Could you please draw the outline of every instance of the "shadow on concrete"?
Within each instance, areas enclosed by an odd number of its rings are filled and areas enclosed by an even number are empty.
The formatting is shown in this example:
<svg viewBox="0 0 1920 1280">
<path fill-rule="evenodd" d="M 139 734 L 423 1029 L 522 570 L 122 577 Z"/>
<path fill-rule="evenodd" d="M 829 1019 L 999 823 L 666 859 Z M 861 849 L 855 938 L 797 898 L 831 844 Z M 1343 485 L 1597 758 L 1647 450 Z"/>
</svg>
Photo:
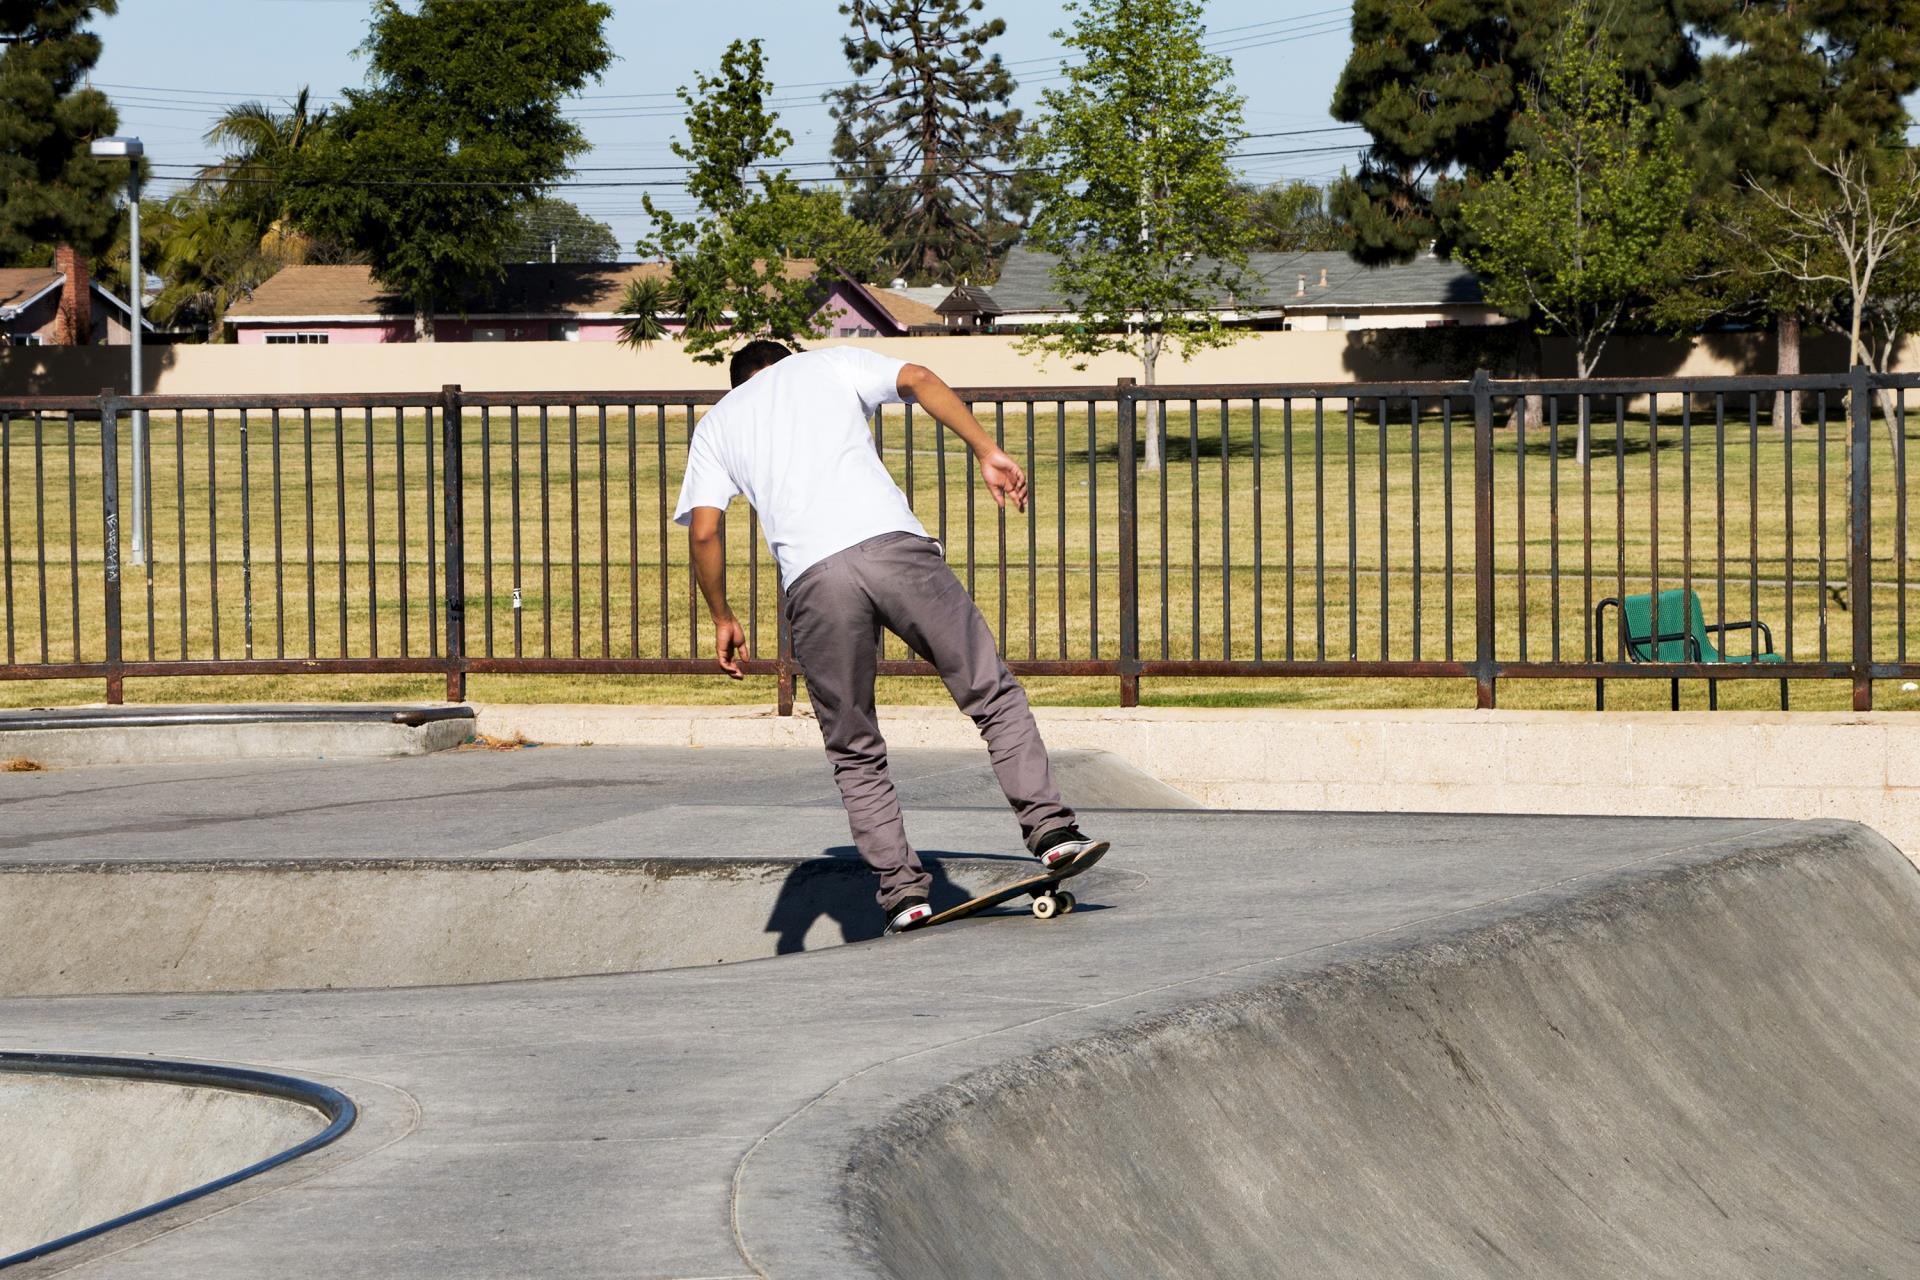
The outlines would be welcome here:
<svg viewBox="0 0 1920 1280">
<path fill-rule="evenodd" d="M 851 943 L 881 937 L 885 926 L 875 898 L 877 879 L 852 846 L 835 846 L 824 850 L 820 858 L 797 864 L 786 877 L 764 929 L 777 935 L 776 955 L 804 952 L 807 935 L 823 917 L 832 920 L 839 930 L 838 942 Z M 932 879 L 928 900 L 936 912 L 961 904 L 988 886 L 963 887 L 952 879 L 947 861 L 971 863 L 1010 864 L 1026 871 L 1032 860 L 1022 855 L 998 855 L 922 850 L 919 854 Z"/>
</svg>

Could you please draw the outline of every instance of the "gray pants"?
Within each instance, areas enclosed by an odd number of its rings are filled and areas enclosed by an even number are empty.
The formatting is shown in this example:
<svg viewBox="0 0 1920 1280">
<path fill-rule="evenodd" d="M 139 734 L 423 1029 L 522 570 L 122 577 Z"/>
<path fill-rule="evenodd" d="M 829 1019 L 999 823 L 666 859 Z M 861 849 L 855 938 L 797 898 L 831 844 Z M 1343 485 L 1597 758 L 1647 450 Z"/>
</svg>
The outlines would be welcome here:
<svg viewBox="0 0 1920 1280">
<path fill-rule="evenodd" d="M 931 539 L 900 531 L 869 539 L 807 568 L 787 591 L 786 604 L 795 657 L 801 665 L 859 854 L 881 875 L 879 902 L 889 910 L 908 897 L 926 895 L 931 880 L 907 840 L 899 802 L 887 769 L 886 747 L 874 710 L 877 646 L 884 626 L 935 666 L 958 707 L 980 727 L 999 784 L 1015 812 L 1029 850 L 1042 835 L 1073 823 L 1074 813 L 1063 804 L 1025 694 L 1000 657 L 991 630 Z"/>
</svg>

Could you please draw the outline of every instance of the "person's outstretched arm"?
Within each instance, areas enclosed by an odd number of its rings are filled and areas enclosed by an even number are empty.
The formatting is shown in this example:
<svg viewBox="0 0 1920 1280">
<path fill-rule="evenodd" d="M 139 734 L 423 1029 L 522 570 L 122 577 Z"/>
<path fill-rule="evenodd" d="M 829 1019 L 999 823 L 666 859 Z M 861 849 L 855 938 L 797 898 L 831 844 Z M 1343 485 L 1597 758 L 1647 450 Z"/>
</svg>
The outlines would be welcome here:
<svg viewBox="0 0 1920 1280">
<path fill-rule="evenodd" d="M 1010 497 L 1019 511 L 1025 511 L 1028 497 L 1027 479 L 1019 466 L 1002 450 L 948 385 L 937 375 L 923 366 L 908 363 L 899 372 L 896 388 L 904 398 L 915 402 L 944 426 L 962 438 L 978 459 L 982 475 L 996 503 L 1003 508 Z"/>
<path fill-rule="evenodd" d="M 734 679 L 744 678 L 739 661 L 746 648 L 745 636 L 726 598 L 723 585 L 725 549 L 720 533 L 721 510 L 711 507 L 700 506 L 692 508 L 689 529 L 691 555 L 697 581 L 706 600 L 714 626 L 715 652 L 721 667 Z"/>
</svg>

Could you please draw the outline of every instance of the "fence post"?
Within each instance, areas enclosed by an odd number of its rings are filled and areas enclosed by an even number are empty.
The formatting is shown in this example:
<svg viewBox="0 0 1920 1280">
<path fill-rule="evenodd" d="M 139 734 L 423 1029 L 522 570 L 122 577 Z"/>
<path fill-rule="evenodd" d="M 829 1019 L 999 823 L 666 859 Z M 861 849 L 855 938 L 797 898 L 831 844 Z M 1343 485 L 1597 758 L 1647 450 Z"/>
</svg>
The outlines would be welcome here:
<svg viewBox="0 0 1920 1280">
<path fill-rule="evenodd" d="M 463 410 L 460 385 L 444 384 L 441 408 L 442 434 L 443 545 L 445 568 L 445 655 L 447 662 L 447 701 L 460 702 L 466 698 L 466 671 L 463 531 L 464 527 Z"/>
<path fill-rule="evenodd" d="M 1872 653 L 1871 433 L 1872 429 L 1872 389 L 1867 366 L 1857 363 L 1849 373 L 1851 424 L 1849 451 L 1849 605 L 1852 622 L 1852 655 L 1853 709 L 1867 712 L 1873 708 Z"/>
<path fill-rule="evenodd" d="M 120 520 L 117 459 L 117 435 L 119 399 L 110 387 L 100 393 L 103 536 L 103 573 L 106 680 L 106 701 L 114 706 L 123 703 Z"/>
<path fill-rule="evenodd" d="M 1118 486 L 1119 645 L 1120 705 L 1129 708 L 1139 706 L 1140 657 L 1138 615 L 1139 586 L 1137 510 L 1137 392 L 1134 378 L 1119 378 L 1117 388 Z"/>
<path fill-rule="evenodd" d="M 1490 372 L 1483 368 L 1475 370 L 1470 387 L 1474 407 L 1475 579 L 1475 661 L 1478 707 L 1485 710 L 1496 706 L 1495 659 L 1494 568 L 1492 393 Z"/>
</svg>

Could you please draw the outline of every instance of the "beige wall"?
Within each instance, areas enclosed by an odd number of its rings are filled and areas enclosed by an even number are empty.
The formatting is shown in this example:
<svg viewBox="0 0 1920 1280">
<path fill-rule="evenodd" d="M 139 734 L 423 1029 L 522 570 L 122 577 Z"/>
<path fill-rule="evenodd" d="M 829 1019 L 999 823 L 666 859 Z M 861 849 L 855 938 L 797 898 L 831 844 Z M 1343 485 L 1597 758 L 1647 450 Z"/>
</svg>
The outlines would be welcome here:
<svg viewBox="0 0 1920 1280">
<path fill-rule="evenodd" d="M 695 363 L 670 342 L 639 353 L 612 344 L 541 342 L 306 346 L 179 345 L 147 347 L 148 390 L 166 394 L 329 394 L 432 391 L 451 382 L 474 390 L 633 391 L 725 388 L 723 368 Z M 1275 332 L 1253 334 L 1232 346 L 1199 353 L 1190 362 L 1162 361 L 1161 382 L 1317 382 L 1464 377 L 1482 364 L 1505 377 L 1516 372 L 1516 327 L 1339 333 Z M 1023 356 L 1008 336 L 982 335 L 859 340 L 858 344 L 928 365 L 959 386 L 1080 385 L 1139 375 L 1138 363 L 1119 355 L 1099 356 L 1077 371 L 1067 359 Z M 1689 343 L 1634 338 L 1616 341 L 1601 372 L 1618 375 L 1728 375 L 1771 371 L 1771 344 L 1762 335 L 1718 335 Z M 125 387 L 127 364 L 125 348 L 0 348 L 0 395 L 94 394 L 104 386 Z M 1823 338 L 1807 344 L 1808 370 L 1840 368 L 1839 349 Z M 1542 372 L 1550 376 L 1568 372 L 1563 344 L 1548 342 Z"/>
</svg>

